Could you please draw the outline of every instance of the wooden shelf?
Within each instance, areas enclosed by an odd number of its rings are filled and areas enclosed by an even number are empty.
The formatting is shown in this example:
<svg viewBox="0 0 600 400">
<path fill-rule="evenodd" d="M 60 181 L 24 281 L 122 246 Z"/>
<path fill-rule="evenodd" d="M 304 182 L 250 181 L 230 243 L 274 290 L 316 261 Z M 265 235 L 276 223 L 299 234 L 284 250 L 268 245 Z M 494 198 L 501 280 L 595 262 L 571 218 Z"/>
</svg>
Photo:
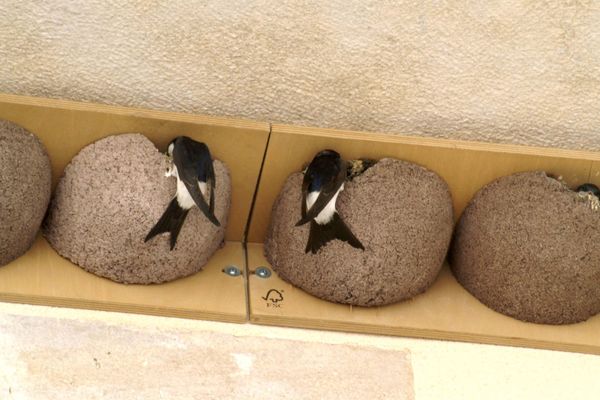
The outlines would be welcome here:
<svg viewBox="0 0 600 400">
<path fill-rule="evenodd" d="M 43 237 L 39 236 L 31 249 L 24 255 L 0 269 L 0 301 L 124 312 L 235 322 L 247 321 L 246 310 L 245 285 L 244 276 L 231 277 L 222 272 L 225 267 L 232 264 L 242 269 L 245 261 L 243 246 L 240 242 L 229 242 L 213 256 L 203 270 L 191 276 L 159 285 L 127 285 L 114 282 L 87 272 L 57 254 Z"/>
<path fill-rule="evenodd" d="M 482 186 L 499 177 L 522 171 L 542 170 L 561 176 L 572 186 L 587 182 L 600 183 L 600 153 L 435 139 L 347 132 L 323 129 L 273 125 L 272 131 L 255 203 L 247 244 L 250 270 L 269 265 L 264 257 L 262 244 L 269 223 L 272 206 L 287 177 L 293 172 L 299 171 L 320 149 L 331 148 L 341 153 L 347 159 L 364 157 L 377 159 L 391 157 L 417 163 L 434 171 L 444 178 L 450 187 L 454 204 L 455 220 L 459 217 L 467 203 Z M 250 274 L 249 283 L 250 319 L 253 323 L 439 339 L 542 348 L 600 354 L 600 314 L 585 322 L 572 325 L 554 326 L 525 323 L 495 312 L 482 304 L 457 283 L 446 264 L 433 287 L 412 300 L 384 307 L 372 308 L 351 307 L 320 300 L 281 280 L 274 274 L 266 280 Z M 284 300 L 274 303 L 264 298 L 270 289 L 279 290 Z"/>
<path fill-rule="evenodd" d="M 36 134 L 47 147 L 52 162 L 54 186 L 68 162 L 85 145 L 111 134 L 131 132 L 142 132 L 160 148 L 164 148 L 172 137 L 185 134 L 208 143 L 214 156 L 227 164 L 231 171 L 233 192 L 230 220 L 226 234 L 227 244 L 213 256 L 204 270 L 192 276 L 161 285 L 123 285 L 88 273 L 59 256 L 40 235 L 29 252 L 0 270 L 0 301 L 17 302 L 237 322 L 247 321 L 247 305 L 252 323 L 511 345 L 600 354 L 600 315 L 575 325 L 553 326 L 524 323 L 495 312 L 484 306 L 459 285 L 445 266 L 437 280 L 428 291 L 412 300 L 384 307 L 364 308 L 335 304 L 318 299 L 280 280 L 276 274 L 266 279 L 246 274 L 232 278 L 221 271 L 227 264 L 252 269 L 268 265 L 264 257 L 262 245 L 274 200 L 288 175 L 301 169 L 317 151 L 326 148 L 336 149 L 346 158 L 375 158 L 392 157 L 418 163 L 436 172 L 445 179 L 451 189 L 456 220 L 477 189 L 496 178 L 520 171 L 542 170 L 561 176 L 571 185 L 589 182 L 600 184 L 600 153 L 376 134 L 276 125 L 272 127 L 266 123 L 125 108 L 0 94 L 0 117 L 18 123 Z M 251 223 L 246 233 L 247 219 L 253 208 Z M 243 241 L 248 238 L 246 254 Z"/>
<path fill-rule="evenodd" d="M 271 126 L 266 123 L 84 103 L 0 94 L 0 117 L 21 125 L 38 136 L 47 148 L 52 163 L 54 187 L 68 162 L 85 146 L 104 137 L 114 134 L 136 132 L 144 134 L 162 150 L 173 137 L 183 134 L 207 143 L 214 157 L 225 162 L 230 170 L 232 182 L 232 200 L 226 236 L 227 244 L 211 258 L 204 270 L 192 276 L 161 285 L 123 285 L 88 273 L 57 255 L 43 238 L 39 237 L 30 251 L 10 264 L 0 268 L 0 300 L 13 302 L 95 309 L 236 322 L 247 321 L 246 285 L 244 276 L 231 277 L 221 272 L 224 267 L 231 264 L 243 269 L 245 260 L 242 242 Z"/>
<path fill-rule="evenodd" d="M 522 322 L 489 309 L 466 291 L 453 277 L 446 264 L 433 286 L 424 293 L 411 300 L 383 307 L 367 308 L 337 304 L 321 300 L 283 281 L 275 273 L 265 280 L 253 274 L 249 278 L 250 321 L 259 324 L 402 336 L 516 346 L 587 353 L 600 354 L 600 314 L 585 322 L 573 325 L 553 326 Z M 264 257 L 262 244 L 247 244 L 250 271 L 262 266 L 270 266 Z M 275 303 L 265 298 L 270 289 L 276 289 L 284 299 Z M 270 298 L 280 298 L 272 292 Z"/>
</svg>

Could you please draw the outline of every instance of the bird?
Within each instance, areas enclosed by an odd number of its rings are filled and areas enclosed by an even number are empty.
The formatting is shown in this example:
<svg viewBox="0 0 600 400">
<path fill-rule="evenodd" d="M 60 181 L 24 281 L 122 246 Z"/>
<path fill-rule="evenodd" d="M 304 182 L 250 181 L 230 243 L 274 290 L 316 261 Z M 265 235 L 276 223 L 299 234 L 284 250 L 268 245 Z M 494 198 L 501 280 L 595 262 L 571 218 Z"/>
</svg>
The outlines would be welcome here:
<svg viewBox="0 0 600 400">
<path fill-rule="evenodd" d="M 596 185 L 589 183 L 585 183 L 577 187 L 576 191 L 580 193 L 584 193 L 586 192 L 590 193 L 598 198 L 600 198 L 600 190 Z"/>
<path fill-rule="evenodd" d="M 145 239 L 146 243 L 155 236 L 162 233 L 170 232 L 170 250 L 174 249 L 178 236 L 189 211 L 194 205 L 198 207 L 210 222 L 219 228 L 220 224 L 214 213 L 214 200 L 215 177 L 211 155 L 208 146 L 204 143 L 196 141 L 186 136 L 178 136 L 169 143 L 167 150 L 167 157 L 171 163 L 164 176 L 168 177 L 173 176 L 177 178 L 177 189 L 176 193 L 159 220 L 148 233 Z"/>
<path fill-rule="evenodd" d="M 347 168 L 347 181 L 351 181 L 358 176 L 362 175 L 365 171 L 377 163 L 377 160 L 369 159 L 356 159 L 354 160 L 349 160 L 347 163 L 348 167 Z"/>
<path fill-rule="evenodd" d="M 343 189 L 347 174 L 347 164 L 335 150 L 324 150 L 316 154 L 306 170 L 303 180 L 302 189 L 301 219 L 294 225 L 297 227 L 310 222 L 309 235 L 305 253 L 316 254 L 320 248 L 330 241 L 336 239 L 347 242 L 353 247 L 364 250 L 364 247 L 343 221 L 336 210 L 336 201 L 339 194 Z"/>
</svg>

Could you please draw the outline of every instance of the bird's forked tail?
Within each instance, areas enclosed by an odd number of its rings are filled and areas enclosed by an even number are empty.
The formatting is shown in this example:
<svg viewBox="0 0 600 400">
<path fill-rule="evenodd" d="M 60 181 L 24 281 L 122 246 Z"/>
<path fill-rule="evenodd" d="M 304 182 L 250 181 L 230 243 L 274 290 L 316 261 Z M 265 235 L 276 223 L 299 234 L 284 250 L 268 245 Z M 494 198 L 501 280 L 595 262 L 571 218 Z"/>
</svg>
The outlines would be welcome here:
<svg viewBox="0 0 600 400">
<path fill-rule="evenodd" d="M 169 232 L 170 234 L 170 249 L 173 250 L 175 246 L 177 239 L 186 217 L 190 209 L 183 209 L 179 204 L 176 197 L 174 197 L 169 204 L 167 208 L 159 220 L 150 231 L 146 237 L 145 242 L 149 241 L 150 239 L 159 234 Z"/>
<path fill-rule="evenodd" d="M 338 214 L 335 212 L 332 219 L 328 223 L 321 225 L 317 223 L 314 219 L 310 221 L 310 227 L 309 236 L 305 252 L 308 253 L 309 251 L 315 254 L 323 246 L 330 241 L 336 239 L 344 241 L 350 244 L 352 246 L 364 250 L 364 247 L 351 231 Z"/>
</svg>

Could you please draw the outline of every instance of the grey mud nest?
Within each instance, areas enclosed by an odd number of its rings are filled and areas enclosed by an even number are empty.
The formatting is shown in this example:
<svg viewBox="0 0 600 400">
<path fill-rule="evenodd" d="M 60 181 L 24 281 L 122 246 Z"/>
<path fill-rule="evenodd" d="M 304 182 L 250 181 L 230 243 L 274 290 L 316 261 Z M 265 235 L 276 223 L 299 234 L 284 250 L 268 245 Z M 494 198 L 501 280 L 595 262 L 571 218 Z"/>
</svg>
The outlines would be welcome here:
<svg viewBox="0 0 600 400">
<path fill-rule="evenodd" d="M 43 145 L 38 138 L 24 128 L 9 121 L 0 120 L 0 267 L 23 255 L 33 244 L 47 209 L 51 193 L 51 164 L 47 153 Z"/>
<path fill-rule="evenodd" d="M 164 177 L 167 165 L 164 155 L 142 134 L 122 134 L 104 138 L 82 149 L 66 168 L 53 197 L 47 220 L 44 225 L 45 236 L 58 253 L 90 272 L 119 282 L 145 284 L 165 282 L 190 275 L 201 270 L 212 255 L 223 244 L 230 204 L 231 186 L 228 168 L 221 162 L 215 159 L 214 167 L 216 177 L 215 200 L 215 214 L 221 223 L 221 227 L 215 227 L 195 206 L 191 209 L 185 221 L 174 250 L 170 250 L 168 234 L 160 235 L 145 243 L 144 238 L 160 217 L 176 191 L 176 179 Z"/>
<path fill-rule="evenodd" d="M 600 311 L 600 212 L 597 199 L 594 195 L 577 193 L 571 190 L 562 182 L 547 176 L 544 172 L 529 172 L 503 177 L 487 185 L 476 194 L 465 210 L 457 227 L 451 251 L 450 263 L 453 271 L 459 282 L 480 301 L 496 311 L 524 321 L 549 324 L 567 324 L 585 320 Z"/>
<path fill-rule="evenodd" d="M 341 217 L 365 247 L 364 251 L 339 240 L 331 241 L 321 248 L 317 254 L 305 253 L 309 225 L 294 227 L 301 215 L 301 199 L 302 173 L 293 173 L 286 181 L 273 207 L 265 245 L 266 257 L 281 278 L 320 298 L 334 302 L 362 306 L 379 306 L 411 298 L 425 291 L 435 280 L 443 264 L 450 241 L 453 227 L 453 212 L 451 196 L 447 184 L 436 174 L 418 165 L 393 159 L 382 159 L 363 173 L 347 182 L 337 201 L 337 209 Z"/>
</svg>

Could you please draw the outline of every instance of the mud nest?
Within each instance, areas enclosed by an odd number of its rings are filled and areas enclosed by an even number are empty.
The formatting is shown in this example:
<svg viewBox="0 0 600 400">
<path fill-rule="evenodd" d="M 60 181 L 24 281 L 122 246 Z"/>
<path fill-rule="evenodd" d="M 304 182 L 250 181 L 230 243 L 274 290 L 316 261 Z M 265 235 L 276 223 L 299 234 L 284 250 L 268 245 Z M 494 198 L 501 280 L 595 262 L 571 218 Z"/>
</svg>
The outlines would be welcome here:
<svg viewBox="0 0 600 400">
<path fill-rule="evenodd" d="M 435 280 L 443 264 L 451 237 L 453 225 L 452 200 L 446 183 L 436 174 L 422 167 L 407 162 L 391 159 L 383 159 L 346 184 L 337 201 L 337 208 L 342 218 L 365 247 L 364 252 L 338 240 L 331 241 L 316 254 L 305 253 L 310 224 L 294 227 L 301 214 L 301 190 L 303 175 L 295 172 L 288 178 L 274 205 L 265 245 L 266 257 L 281 278 L 320 298 L 334 302 L 362 306 L 375 306 L 388 304 L 411 298 L 426 290 Z"/>
<path fill-rule="evenodd" d="M 186 219 L 173 252 L 169 246 L 169 234 L 162 234 L 145 243 L 144 238 L 163 213 L 176 191 L 176 179 L 164 177 L 167 164 L 164 155 L 142 134 L 124 134 L 105 138 L 84 148 L 67 166 L 55 192 L 44 228 L 45 236 L 58 253 L 90 272 L 119 282 L 147 284 L 164 282 L 187 276 L 201 270 L 215 251 L 220 247 L 224 239 L 230 203 L 230 179 L 227 167 L 220 161 L 214 161 L 216 179 L 215 202 L 215 214 L 221 223 L 221 228 L 211 224 L 196 206 L 192 208 Z"/>
<path fill-rule="evenodd" d="M 496 311 L 524 321 L 551 324 L 565 324 L 583 321 L 600 311 L 600 213 L 596 196 L 575 193 L 562 182 L 549 177 L 544 172 L 527 172 L 501 178 L 487 185 L 476 194 L 465 210 L 457 227 L 451 251 L 451 263 L 452 269 L 459 282 L 480 301 Z"/>
<path fill-rule="evenodd" d="M 0 120 L 0 267 L 24 254 L 32 246 L 47 209 L 51 193 L 51 164 L 45 148 L 38 138 L 25 129 L 9 121 Z"/>
</svg>

